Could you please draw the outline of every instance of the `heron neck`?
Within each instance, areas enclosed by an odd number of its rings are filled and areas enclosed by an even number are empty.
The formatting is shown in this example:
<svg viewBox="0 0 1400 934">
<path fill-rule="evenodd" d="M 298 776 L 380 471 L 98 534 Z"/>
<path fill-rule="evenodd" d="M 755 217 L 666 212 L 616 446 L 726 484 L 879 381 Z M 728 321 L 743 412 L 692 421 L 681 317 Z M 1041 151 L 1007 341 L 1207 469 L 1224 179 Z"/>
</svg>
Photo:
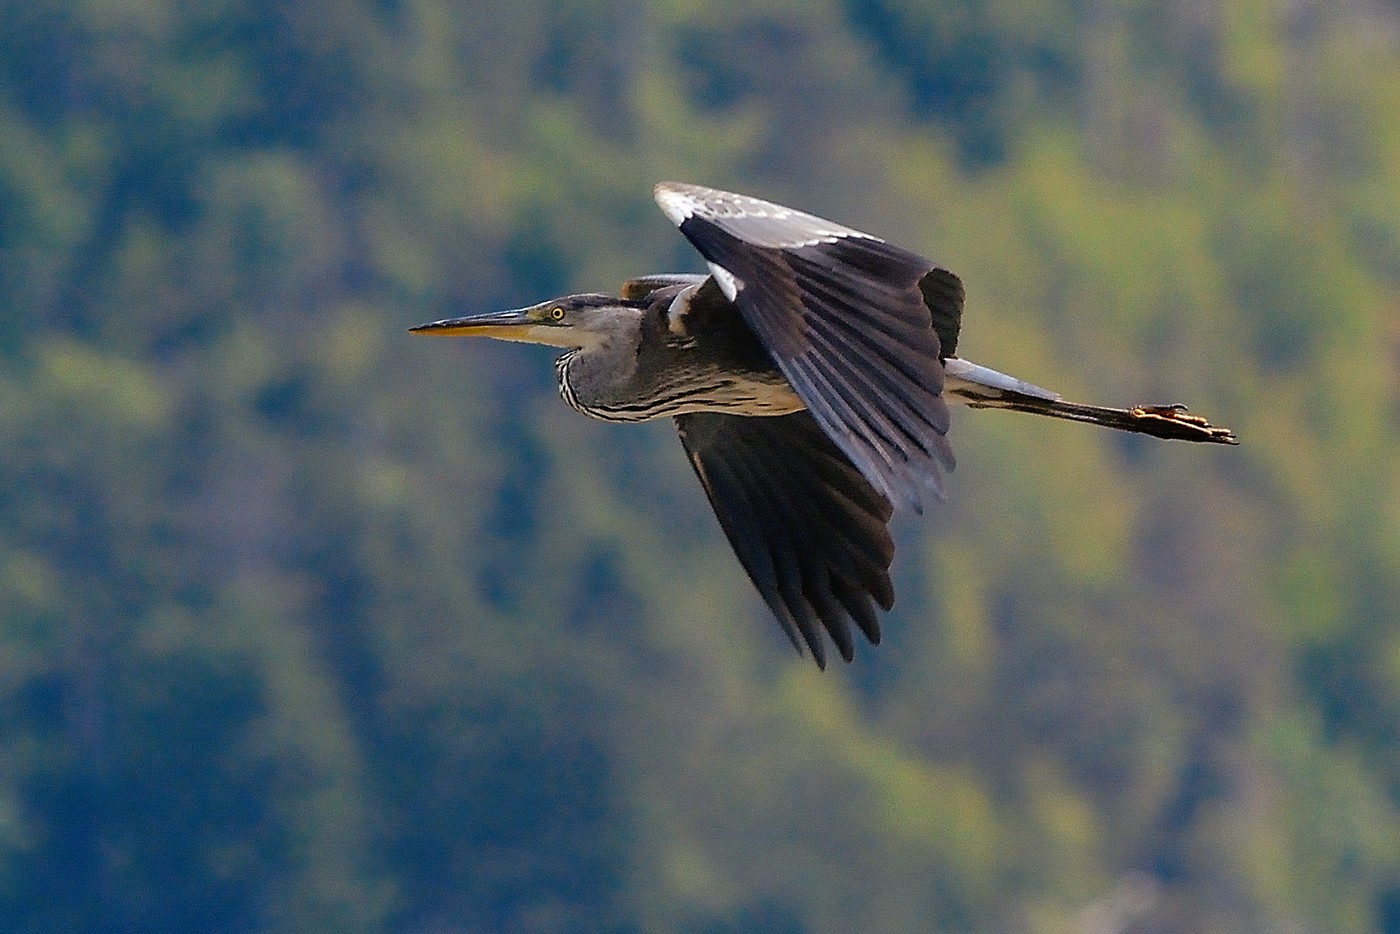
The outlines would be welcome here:
<svg viewBox="0 0 1400 934">
<path fill-rule="evenodd" d="M 627 334 L 611 336 L 592 345 L 567 352 L 555 361 L 561 395 L 568 404 L 581 411 L 588 412 L 599 405 L 625 397 L 627 388 L 637 372 L 637 351 L 640 344 L 640 329 Z"/>
</svg>

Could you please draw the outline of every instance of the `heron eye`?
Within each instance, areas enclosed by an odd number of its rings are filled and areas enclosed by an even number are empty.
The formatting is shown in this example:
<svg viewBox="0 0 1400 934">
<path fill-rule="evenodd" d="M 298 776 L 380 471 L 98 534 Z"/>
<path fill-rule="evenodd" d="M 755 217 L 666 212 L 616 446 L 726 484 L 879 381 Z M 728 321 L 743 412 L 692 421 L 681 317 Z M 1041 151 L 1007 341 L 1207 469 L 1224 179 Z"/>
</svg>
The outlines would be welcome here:
<svg viewBox="0 0 1400 934">
<path fill-rule="evenodd" d="M 559 306 L 555 306 L 549 313 L 550 319 L 554 321 L 561 321 L 565 316 L 565 310 Z"/>
</svg>

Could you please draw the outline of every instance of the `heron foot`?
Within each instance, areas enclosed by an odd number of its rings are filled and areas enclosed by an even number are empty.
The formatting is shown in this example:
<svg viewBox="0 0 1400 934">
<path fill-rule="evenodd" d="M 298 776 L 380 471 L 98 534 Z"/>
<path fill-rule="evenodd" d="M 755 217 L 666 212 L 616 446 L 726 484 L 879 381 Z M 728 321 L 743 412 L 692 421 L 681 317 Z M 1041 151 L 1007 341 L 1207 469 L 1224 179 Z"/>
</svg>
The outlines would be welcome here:
<svg viewBox="0 0 1400 934">
<path fill-rule="evenodd" d="M 1163 405 L 1137 405 L 1130 410 L 1133 418 L 1162 423 L 1153 427 L 1159 430 L 1150 433 L 1187 440 L 1232 444 L 1239 444 L 1231 429 L 1213 426 L 1207 419 L 1190 413 L 1186 406 L 1178 404 Z"/>
</svg>

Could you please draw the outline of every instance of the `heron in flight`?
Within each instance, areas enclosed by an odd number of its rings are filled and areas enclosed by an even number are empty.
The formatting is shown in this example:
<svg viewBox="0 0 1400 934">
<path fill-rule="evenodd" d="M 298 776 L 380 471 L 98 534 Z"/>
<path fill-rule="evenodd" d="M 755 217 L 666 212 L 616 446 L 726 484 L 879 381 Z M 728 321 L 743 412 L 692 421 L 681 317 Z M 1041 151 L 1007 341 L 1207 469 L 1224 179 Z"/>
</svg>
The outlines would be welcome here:
<svg viewBox="0 0 1400 934">
<path fill-rule="evenodd" d="M 613 423 L 673 417 L 683 447 L 739 560 L 799 654 L 804 643 L 824 669 L 828 637 L 846 662 L 854 652 L 853 624 L 873 645 L 881 640 L 877 609 L 890 610 L 894 596 L 889 570 L 895 548 L 887 526 L 896 507 L 921 511 L 925 494 L 943 497 L 943 473 L 953 469 L 948 403 L 1016 410 L 1174 439 L 1235 444 L 1235 436 L 1176 405 L 1111 408 L 1068 402 L 1055 393 L 956 356 L 964 294 L 962 280 L 944 267 L 869 234 L 757 198 L 689 184 L 665 182 L 653 190 L 660 208 L 705 259 L 710 274 L 654 274 L 624 282 L 620 296 L 578 293 L 515 310 L 442 320 L 414 327 L 415 334 L 483 336 L 562 347 L 555 365 L 563 401 L 585 415 Z"/>
</svg>

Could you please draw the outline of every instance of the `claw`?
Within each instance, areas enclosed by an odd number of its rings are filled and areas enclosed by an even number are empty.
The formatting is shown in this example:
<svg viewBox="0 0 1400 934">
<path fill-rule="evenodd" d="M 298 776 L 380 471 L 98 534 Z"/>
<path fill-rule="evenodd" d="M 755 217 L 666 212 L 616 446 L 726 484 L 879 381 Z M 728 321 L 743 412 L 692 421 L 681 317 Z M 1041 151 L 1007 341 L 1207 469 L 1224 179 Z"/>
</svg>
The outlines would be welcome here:
<svg viewBox="0 0 1400 934">
<path fill-rule="evenodd" d="M 1230 444 L 1239 444 L 1238 440 L 1230 429 L 1211 425 L 1205 418 L 1189 413 L 1186 406 L 1178 404 L 1135 406 L 1130 410 L 1134 418 L 1169 423 L 1158 427 L 1181 439 Z"/>
</svg>

